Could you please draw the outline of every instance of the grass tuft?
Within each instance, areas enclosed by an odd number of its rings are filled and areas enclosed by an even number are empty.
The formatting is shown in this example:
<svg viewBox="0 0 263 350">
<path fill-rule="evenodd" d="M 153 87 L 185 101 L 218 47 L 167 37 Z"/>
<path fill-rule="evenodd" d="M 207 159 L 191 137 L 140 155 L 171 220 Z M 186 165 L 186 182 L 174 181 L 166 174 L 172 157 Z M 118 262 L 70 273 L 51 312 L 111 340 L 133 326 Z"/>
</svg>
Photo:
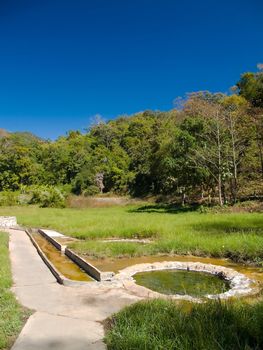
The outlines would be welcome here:
<svg viewBox="0 0 263 350">
<path fill-rule="evenodd" d="M 152 301 L 141 302 L 128 307 L 112 317 L 108 323 L 108 330 L 105 339 L 109 350 L 177 350 L 198 350 L 202 349 L 206 350 L 239 350 L 250 349 L 259 350 L 263 348 L 263 302 L 253 305 L 234 303 L 211 302 L 204 304 L 193 305 L 190 310 L 186 310 L 185 306 L 179 306 L 174 302 L 162 300 L 154 300 Z"/>
<path fill-rule="evenodd" d="M 8 247 L 8 235 L 5 233 L 0 233 L 0 316 L 0 349 L 9 349 L 14 341 L 16 337 L 19 333 L 26 319 L 29 315 L 29 312 L 22 308 L 17 302 L 13 294 L 9 290 L 12 284 L 11 270 L 10 265 Z"/>
</svg>

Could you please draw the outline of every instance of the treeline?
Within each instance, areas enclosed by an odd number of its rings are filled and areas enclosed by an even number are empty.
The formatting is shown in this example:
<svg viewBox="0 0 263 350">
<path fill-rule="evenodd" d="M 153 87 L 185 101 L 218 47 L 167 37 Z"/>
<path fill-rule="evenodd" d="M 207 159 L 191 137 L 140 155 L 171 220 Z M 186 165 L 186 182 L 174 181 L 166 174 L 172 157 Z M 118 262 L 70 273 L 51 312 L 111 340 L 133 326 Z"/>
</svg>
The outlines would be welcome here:
<svg viewBox="0 0 263 350">
<path fill-rule="evenodd" d="M 147 111 L 128 117 L 120 117 L 106 123 L 100 121 L 91 127 L 84 133 L 77 131 L 71 131 L 65 136 L 58 138 L 55 142 L 42 140 L 29 133 L 2 134 L 0 141 L 0 191 L 18 191 L 22 192 L 33 191 L 35 200 L 38 196 L 34 189 L 45 186 L 46 190 L 57 186 L 56 191 L 87 195 L 110 192 L 135 196 L 160 195 L 171 195 L 183 201 L 216 201 L 220 204 L 236 202 L 240 198 L 262 196 L 263 192 L 263 72 L 243 74 L 236 86 L 236 92 L 229 96 L 219 93 L 200 92 L 189 94 L 179 107 L 168 112 L 159 112 Z"/>
</svg>

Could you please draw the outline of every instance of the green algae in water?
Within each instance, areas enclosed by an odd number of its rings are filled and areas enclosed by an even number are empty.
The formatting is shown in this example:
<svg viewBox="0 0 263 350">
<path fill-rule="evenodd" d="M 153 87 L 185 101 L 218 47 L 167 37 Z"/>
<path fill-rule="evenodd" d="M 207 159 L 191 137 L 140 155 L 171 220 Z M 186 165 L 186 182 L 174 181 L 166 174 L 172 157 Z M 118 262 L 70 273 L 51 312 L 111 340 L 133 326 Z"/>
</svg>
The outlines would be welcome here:
<svg viewBox="0 0 263 350">
<path fill-rule="evenodd" d="M 171 295 L 177 294 L 182 295 L 189 295 L 195 297 L 200 297 L 204 296 L 208 294 L 218 294 L 223 293 L 230 289 L 230 286 L 228 282 L 214 275 L 206 273 L 200 272 L 196 272 L 184 270 L 174 270 L 160 270 L 148 272 L 144 272 L 138 273 L 133 276 L 136 281 L 136 283 L 154 291 L 164 294 Z"/>
</svg>

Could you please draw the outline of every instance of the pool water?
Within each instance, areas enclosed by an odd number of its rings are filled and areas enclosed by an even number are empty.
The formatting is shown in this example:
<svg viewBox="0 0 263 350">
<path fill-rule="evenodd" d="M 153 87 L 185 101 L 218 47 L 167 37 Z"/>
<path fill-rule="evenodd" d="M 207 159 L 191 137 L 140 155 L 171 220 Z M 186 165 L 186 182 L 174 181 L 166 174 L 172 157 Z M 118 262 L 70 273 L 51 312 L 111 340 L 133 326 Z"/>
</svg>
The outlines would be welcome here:
<svg viewBox="0 0 263 350">
<path fill-rule="evenodd" d="M 196 272 L 184 270 L 177 270 L 173 269 L 171 270 L 159 270 L 155 271 L 145 272 L 138 273 L 133 276 L 136 281 L 136 283 L 154 291 L 164 294 L 171 295 L 177 294 L 180 295 L 189 295 L 195 297 L 200 297 L 204 296 L 208 294 L 218 294 L 223 293 L 230 289 L 230 283 L 214 275 L 202 272 Z"/>
</svg>

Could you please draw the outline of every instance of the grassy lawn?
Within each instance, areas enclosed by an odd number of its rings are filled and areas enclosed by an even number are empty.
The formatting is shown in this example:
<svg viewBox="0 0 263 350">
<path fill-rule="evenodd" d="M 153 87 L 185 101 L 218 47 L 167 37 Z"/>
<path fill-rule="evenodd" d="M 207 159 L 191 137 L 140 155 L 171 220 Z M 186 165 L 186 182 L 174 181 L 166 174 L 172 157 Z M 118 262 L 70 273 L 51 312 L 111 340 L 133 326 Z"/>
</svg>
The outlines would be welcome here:
<svg viewBox="0 0 263 350">
<path fill-rule="evenodd" d="M 0 215 L 13 215 L 17 216 L 19 224 L 30 227 L 40 227 L 51 228 L 81 240 L 72 244 L 75 250 L 83 254 L 94 257 L 124 257 L 161 254 L 190 254 L 202 256 L 227 257 L 237 261 L 252 262 L 263 265 L 263 214 L 257 213 L 201 213 L 197 211 L 188 211 L 184 212 L 156 206 L 138 207 L 140 206 L 129 206 L 101 208 L 73 209 L 43 209 L 33 206 L 0 208 Z M 235 349 L 258 350 L 263 349 L 263 303 L 261 297 L 258 302 L 254 302 L 250 305 L 244 302 L 208 302 L 202 305 L 177 304 L 172 302 L 161 300 L 155 300 L 137 303 L 123 310 L 108 322 L 106 340 L 109 350 L 149 350 L 201 350 L 230 350 Z M 119 238 L 150 238 L 153 242 L 149 244 L 142 244 L 122 242 L 108 243 L 99 242 L 99 240 L 112 237 Z M 10 281 L 5 285 L 5 291 L 10 287 Z M 18 329 L 22 323 L 17 322 Z M 20 310 L 15 302 L 16 310 Z M 9 292 L 9 297 L 14 298 Z"/>
<path fill-rule="evenodd" d="M 263 213 L 209 213 L 173 211 L 153 206 L 140 207 L 136 206 L 118 206 L 107 208 L 66 209 L 41 208 L 31 206 L 27 207 L 14 207 L 0 208 L 0 215 L 16 215 L 19 223 L 26 226 L 51 228 L 82 240 L 73 244 L 74 249 L 80 253 L 95 257 L 111 257 L 134 256 L 161 254 L 190 254 L 202 256 L 225 257 L 231 258 L 236 261 L 250 261 L 261 264 L 263 260 Z M 153 243 L 145 245 L 133 243 L 107 243 L 97 242 L 98 239 L 104 239 L 109 237 L 132 238 L 151 238 Z"/>
<path fill-rule="evenodd" d="M 109 321 L 107 325 L 110 329 L 106 335 L 106 341 L 109 350 L 177 350 L 246 350 L 259 350 L 263 348 L 263 302 L 252 305 L 237 303 L 229 303 L 211 302 L 204 304 L 196 304 L 186 310 L 185 306 L 180 306 L 170 301 L 158 300 L 152 300 L 135 304 L 123 310 Z"/>
<path fill-rule="evenodd" d="M 0 349 L 9 349 L 15 339 L 20 332 L 23 325 L 29 313 L 22 308 L 17 302 L 14 296 L 10 291 L 10 288 L 12 284 L 12 280 L 10 266 L 8 247 L 8 235 L 5 233 L 0 233 L 0 316 Z"/>
</svg>

